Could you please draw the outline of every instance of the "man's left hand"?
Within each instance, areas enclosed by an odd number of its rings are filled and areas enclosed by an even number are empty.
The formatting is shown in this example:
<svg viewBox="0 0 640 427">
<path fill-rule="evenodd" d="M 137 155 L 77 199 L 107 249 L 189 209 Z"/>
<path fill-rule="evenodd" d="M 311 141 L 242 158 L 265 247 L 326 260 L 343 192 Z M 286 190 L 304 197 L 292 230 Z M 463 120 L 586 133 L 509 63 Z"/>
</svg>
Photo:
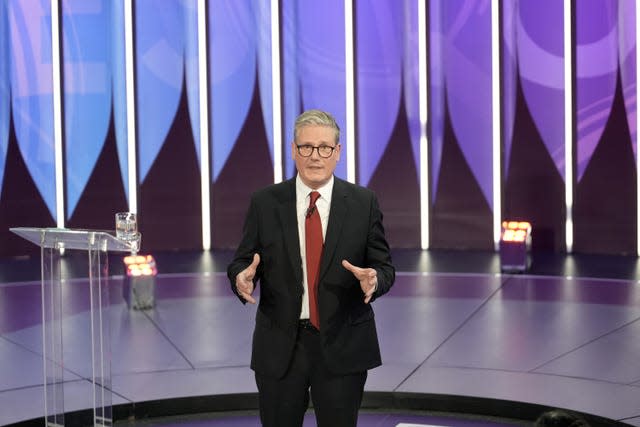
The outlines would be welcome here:
<svg viewBox="0 0 640 427">
<path fill-rule="evenodd" d="M 375 269 L 371 268 L 363 268 L 355 266 L 350 263 L 346 260 L 342 260 L 342 266 L 353 274 L 359 282 L 362 290 L 365 295 L 364 303 L 369 303 L 377 287 L 377 273 Z"/>
</svg>

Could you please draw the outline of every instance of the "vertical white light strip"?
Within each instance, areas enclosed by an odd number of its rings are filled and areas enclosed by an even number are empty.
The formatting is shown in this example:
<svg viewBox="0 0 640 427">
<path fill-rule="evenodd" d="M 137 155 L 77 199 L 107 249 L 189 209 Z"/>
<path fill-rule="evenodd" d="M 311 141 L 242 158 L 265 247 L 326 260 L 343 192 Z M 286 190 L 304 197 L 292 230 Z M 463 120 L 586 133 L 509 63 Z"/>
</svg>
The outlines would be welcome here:
<svg viewBox="0 0 640 427">
<path fill-rule="evenodd" d="M 208 73 L 207 36 L 206 25 L 207 17 L 206 0 L 198 0 L 197 9 L 198 64 L 199 90 L 200 156 L 201 188 L 202 220 L 202 246 L 203 250 L 209 250 L 211 246 L 210 190 L 209 145 L 209 126 L 208 93 Z"/>
<path fill-rule="evenodd" d="M 494 248 L 498 251 L 501 229 L 502 214 L 501 197 L 502 192 L 501 171 L 502 167 L 501 160 L 501 122 L 500 118 L 501 110 L 500 81 L 501 77 L 500 62 L 500 14 L 499 12 L 500 4 L 499 0 L 492 0 L 491 5 L 491 48 L 492 70 L 492 176 L 493 202 L 493 228 Z"/>
<path fill-rule="evenodd" d="M 564 72 L 564 82 L 565 96 L 564 100 L 565 152 L 565 188 L 566 222 L 565 228 L 566 238 L 566 249 L 567 253 L 572 252 L 573 240 L 573 222 L 572 218 L 573 196 L 573 110 L 572 63 L 573 52 L 572 51 L 572 29 L 571 25 L 572 10 L 571 6 L 572 0 L 564 0 Z"/>
<path fill-rule="evenodd" d="M 58 228 L 63 228 L 65 224 L 64 201 L 64 177 L 63 170 L 64 166 L 62 132 L 62 93 L 61 70 L 60 34 L 59 9 L 59 0 L 51 0 L 51 33 L 52 55 L 52 85 L 53 107 L 54 147 L 55 183 L 56 205 L 56 223 Z"/>
<path fill-rule="evenodd" d="M 355 138 L 356 131 L 355 126 L 355 77 L 354 46 L 353 23 L 353 0 L 344 0 L 345 30 L 345 81 L 346 115 L 346 134 L 347 180 L 352 183 L 356 183 L 355 168 L 356 161 Z"/>
<path fill-rule="evenodd" d="M 428 117 L 428 91 L 427 48 L 426 0 L 418 0 L 418 78 L 419 100 L 420 140 L 419 144 L 420 150 L 420 168 L 419 172 L 420 176 L 420 215 L 421 237 L 421 249 L 429 249 L 430 236 L 429 234 L 430 226 L 430 219 L 429 178 L 430 174 L 429 161 L 429 145 L 427 129 Z"/>
<path fill-rule="evenodd" d="M 127 119 L 127 141 L 128 177 L 129 211 L 137 213 L 137 185 L 136 132 L 135 98 L 134 63 L 133 40 L 134 36 L 133 31 L 133 7 L 132 0 L 124 0 L 124 21 L 125 61 L 126 97 Z"/>
<path fill-rule="evenodd" d="M 271 0 L 271 10 L 270 14 L 271 20 L 271 46 L 272 110 L 273 118 L 272 122 L 273 130 L 273 154 L 274 182 L 277 183 L 281 182 L 283 178 L 282 151 L 282 127 L 281 94 L 280 43 L 279 1 L 280 0 Z"/>
<path fill-rule="evenodd" d="M 638 136 L 640 132 L 640 117 L 638 113 L 638 103 L 640 99 L 640 53 L 638 50 L 640 47 L 640 33 L 639 29 L 640 19 L 640 0 L 635 0 L 635 20 L 634 24 L 635 28 L 636 54 L 636 139 L 636 168 L 637 172 L 640 165 L 640 145 Z M 637 232 L 636 243 L 638 256 L 640 256 L 640 173 L 636 172 L 637 184 Z"/>
</svg>

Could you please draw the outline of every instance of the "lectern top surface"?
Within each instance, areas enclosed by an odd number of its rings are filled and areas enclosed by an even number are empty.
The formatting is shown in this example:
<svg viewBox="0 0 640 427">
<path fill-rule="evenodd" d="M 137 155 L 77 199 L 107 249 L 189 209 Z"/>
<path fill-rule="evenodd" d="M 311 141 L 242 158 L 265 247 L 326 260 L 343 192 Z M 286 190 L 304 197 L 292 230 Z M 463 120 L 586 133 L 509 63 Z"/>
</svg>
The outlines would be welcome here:
<svg viewBox="0 0 640 427">
<path fill-rule="evenodd" d="M 119 239 L 114 235 L 112 231 L 58 228 L 15 227 L 17 228 L 10 228 L 10 231 L 35 244 L 47 248 L 58 248 L 88 250 L 98 250 L 118 252 L 128 252 L 132 251 L 134 242 Z"/>
</svg>

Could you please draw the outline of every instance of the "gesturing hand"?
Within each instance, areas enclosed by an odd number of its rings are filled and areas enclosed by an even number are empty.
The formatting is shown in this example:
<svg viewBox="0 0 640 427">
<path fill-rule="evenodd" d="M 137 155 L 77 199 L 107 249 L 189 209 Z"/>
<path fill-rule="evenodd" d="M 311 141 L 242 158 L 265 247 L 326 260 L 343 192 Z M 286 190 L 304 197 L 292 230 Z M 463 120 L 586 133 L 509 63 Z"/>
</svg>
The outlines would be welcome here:
<svg viewBox="0 0 640 427">
<path fill-rule="evenodd" d="M 369 303 L 377 287 L 377 273 L 375 269 L 371 268 L 363 268 L 355 266 L 350 263 L 346 260 L 342 260 L 342 266 L 353 274 L 359 282 L 362 290 L 365 295 L 364 303 Z"/>
<path fill-rule="evenodd" d="M 255 276 L 257 268 L 260 262 L 260 257 L 258 253 L 254 254 L 252 263 L 244 270 L 237 274 L 235 284 L 238 294 L 248 302 L 255 304 L 256 300 L 251 295 L 254 289 L 253 279 Z"/>
</svg>

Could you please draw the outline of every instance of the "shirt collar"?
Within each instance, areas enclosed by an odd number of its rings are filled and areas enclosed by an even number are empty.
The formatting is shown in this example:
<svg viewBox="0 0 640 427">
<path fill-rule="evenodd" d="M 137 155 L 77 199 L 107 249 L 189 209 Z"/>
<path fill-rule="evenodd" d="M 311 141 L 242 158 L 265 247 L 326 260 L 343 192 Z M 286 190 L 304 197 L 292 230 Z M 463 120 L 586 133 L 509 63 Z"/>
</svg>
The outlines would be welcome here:
<svg viewBox="0 0 640 427">
<path fill-rule="evenodd" d="M 316 190 L 312 189 L 305 184 L 304 184 L 299 175 L 296 175 L 296 191 L 297 197 L 299 201 L 304 201 L 311 191 L 318 191 L 321 196 L 321 200 L 324 199 L 328 204 L 331 200 L 331 197 L 333 188 L 334 180 L 334 176 L 332 175 L 326 184 Z"/>
</svg>

